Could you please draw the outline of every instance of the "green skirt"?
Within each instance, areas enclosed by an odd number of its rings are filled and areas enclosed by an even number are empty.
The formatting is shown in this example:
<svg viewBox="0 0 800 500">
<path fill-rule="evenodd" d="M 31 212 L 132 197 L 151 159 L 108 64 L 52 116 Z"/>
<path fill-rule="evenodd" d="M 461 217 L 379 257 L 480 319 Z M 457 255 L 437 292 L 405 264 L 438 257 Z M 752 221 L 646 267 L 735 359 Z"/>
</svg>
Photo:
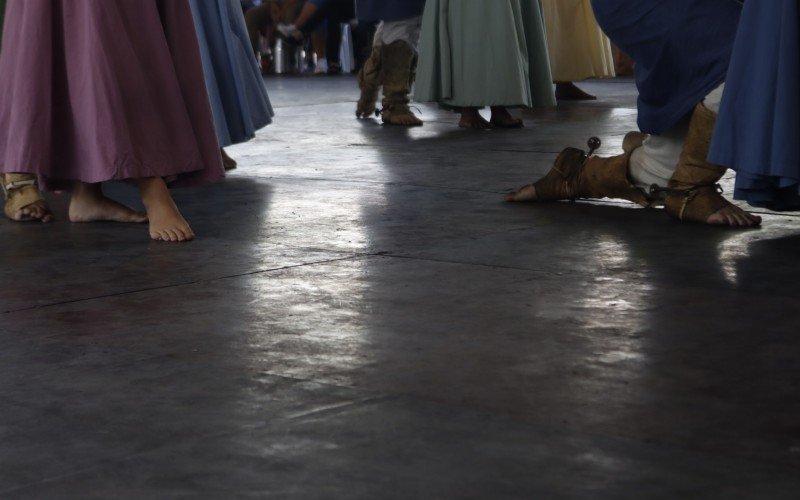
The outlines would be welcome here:
<svg viewBox="0 0 800 500">
<path fill-rule="evenodd" d="M 445 107 L 522 106 L 552 106 L 556 105 L 541 9 L 538 0 L 428 0 L 425 8 L 419 48 L 419 65 L 414 97 L 419 102 L 437 102 Z"/>
</svg>

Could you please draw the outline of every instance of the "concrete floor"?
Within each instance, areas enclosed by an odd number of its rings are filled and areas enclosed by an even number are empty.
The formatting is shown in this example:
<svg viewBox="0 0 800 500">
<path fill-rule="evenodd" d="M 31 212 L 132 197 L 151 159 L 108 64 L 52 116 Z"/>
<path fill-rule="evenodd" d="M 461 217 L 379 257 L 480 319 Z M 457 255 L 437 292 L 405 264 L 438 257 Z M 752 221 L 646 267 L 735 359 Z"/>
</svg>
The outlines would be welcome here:
<svg viewBox="0 0 800 500">
<path fill-rule="evenodd" d="M 51 197 L 62 220 L 52 225 L 0 223 L 0 402 L 0 498 L 453 498 L 800 498 L 800 266 L 800 218 L 766 213 L 763 229 L 743 232 L 674 223 L 663 213 L 614 202 L 513 205 L 501 203 L 501 194 L 544 173 L 558 150 L 598 134 L 606 143 L 601 153 L 613 154 L 635 122 L 635 88 L 625 80 L 586 85 L 601 101 L 529 113 L 525 130 L 475 132 L 456 129 L 456 116 L 420 105 L 427 126 L 407 131 L 353 119 L 354 81 L 346 77 L 269 79 L 277 119 L 251 143 L 229 149 L 241 164 L 224 185 L 178 191 L 175 196 L 200 237 L 184 246 L 149 242 L 143 226 L 72 225 L 64 221 L 65 196 Z M 136 199 L 129 186 L 112 188 L 124 201 Z"/>
</svg>

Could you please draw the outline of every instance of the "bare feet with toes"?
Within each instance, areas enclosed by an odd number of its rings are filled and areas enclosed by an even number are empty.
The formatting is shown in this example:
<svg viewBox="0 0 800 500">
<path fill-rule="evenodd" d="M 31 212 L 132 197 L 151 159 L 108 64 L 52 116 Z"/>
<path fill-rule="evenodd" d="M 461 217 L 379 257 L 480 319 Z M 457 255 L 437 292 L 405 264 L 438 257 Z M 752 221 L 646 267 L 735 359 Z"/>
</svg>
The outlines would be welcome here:
<svg viewBox="0 0 800 500">
<path fill-rule="evenodd" d="M 108 198 L 104 195 L 100 184 L 90 184 L 76 181 L 69 207 L 69 221 L 78 223 L 102 221 L 129 223 L 142 223 L 147 221 L 147 215 L 137 211 Z"/>
<path fill-rule="evenodd" d="M 167 186 L 163 179 L 159 177 L 137 179 L 137 184 L 140 190 L 143 202 L 146 208 L 149 221 L 149 230 L 151 238 L 158 241 L 180 242 L 191 241 L 195 236 L 189 225 L 180 213 L 171 196 Z"/>
<path fill-rule="evenodd" d="M 478 108 L 466 107 L 462 108 L 460 121 L 459 122 L 459 127 L 463 128 L 481 130 L 491 129 L 492 125 L 480 115 Z"/>
<path fill-rule="evenodd" d="M 524 126 L 523 120 L 512 116 L 506 107 L 502 106 L 491 106 L 491 115 L 490 124 L 496 128 L 523 128 Z"/>
</svg>

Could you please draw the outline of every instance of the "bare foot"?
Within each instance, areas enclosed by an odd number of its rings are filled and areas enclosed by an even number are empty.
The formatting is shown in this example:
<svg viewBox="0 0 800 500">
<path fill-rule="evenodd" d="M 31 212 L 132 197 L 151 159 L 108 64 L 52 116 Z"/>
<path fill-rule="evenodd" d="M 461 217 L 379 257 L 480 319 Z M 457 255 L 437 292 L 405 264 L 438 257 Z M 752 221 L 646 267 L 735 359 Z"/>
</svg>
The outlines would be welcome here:
<svg viewBox="0 0 800 500">
<path fill-rule="evenodd" d="M 713 225 L 724 225 L 732 227 L 753 227 L 758 226 L 762 223 L 762 218 L 749 213 L 734 205 L 729 205 L 719 210 L 707 218 L 707 223 Z"/>
<path fill-rule="evenodd" d="M 180 213 L 171 196 L 164 180 L 159 177 L 137 179 L 137 181 L 149 219 L 149 230 L 151 238 L 158 241 L 182 242 L 192 240 L 195 236 L 189 225 Z"/>
<path fill-rule="evenodd" d="M 572 82 L 556 82 L 556 89 L 555 93 L 557 100 L 597 100 L 596 96 L 587 93 L 578 87 Z"/>
<path fill-rule="evenodd" d="M 514 193 L 505 196 L 505 201 L 510 202 L 536 201 L 537 197 L 535 188 L 533 184 L 529 184 L 524 186 Z"/>
<path fill-rule="evenodd" d="M 46 201 L 42 200 L 39 200 L 23 207 L 12 214 L 11 219 L 17 221 L 29 221 L 38 220 L 42 222 L 51 222 L 54 218 L 52 213 Z"/>
<path fill-rule="evenodd" d="M 514 118 L 504 106 L 494 106 L 490 108 L 492 112 L 490 122 L 493 127 L 500 128 L 523 128 L 524 126 L 522 119 Z"/>
<path fill-rule="evenodd" d="M 81 223 L 86 222 L 105 221 L 129 223 L 142 223 L 147 221 L 146 214 L 139 212 L 108 198 L 103 194 L 100 184 L 92 184 L 76 182 L 69 206 L 69 218 L 71 222 Z"/>
<path fill-rule="evenodd" d="M 220 148 L 223 166 L 226 171 L 232 170 L 237 168 L 237 162 L 228 155 L 223 148 Z"/>
<path fill-rule="evenodd" d="M 462 109 L 460 121 L 458 126 L 462 128 L 475 129 L 480 130 L 491 129 L 492 125 L 481 116 L 477 108 L 468 107 Z"/>
</svg>

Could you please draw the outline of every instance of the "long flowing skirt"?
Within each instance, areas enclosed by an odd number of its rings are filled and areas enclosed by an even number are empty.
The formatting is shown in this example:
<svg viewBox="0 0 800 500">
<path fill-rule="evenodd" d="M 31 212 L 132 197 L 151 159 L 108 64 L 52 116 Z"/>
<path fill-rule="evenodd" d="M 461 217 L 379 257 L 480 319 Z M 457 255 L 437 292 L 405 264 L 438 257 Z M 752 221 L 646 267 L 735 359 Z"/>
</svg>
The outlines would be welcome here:
<svg viewBox="0 0 800 500">
<path fill-rule="evenodd" d="M 250 42 L 239 0 L 190 0 L 200 46 L 205 78 L 213 113 L 219 145 L 224 146 L 245 142 L 253 138 L 257 130 L 271 123 L 274 114 Z"/>
<path fill-rule="evenodd" d="M 419 66 L 414 98 L 419 101 L 434 101 L 448 107 L 517 106 L 553 106 L 555 102 L 543 23 L 538 0 L 428 0 L 425 7 L 420 43 Z"/>
<path fill-rule="evenodd" d="M 746 2 L 729 72 L 709 158 L 713 162 L 737 170 L 735 197 L 754 205 L 780 210 L 800 210 L 800 156 L 797 151 L 800 138 L 800 10 L 796 0 L 755 1 Z"/>
<path fill-rule="evenodd" d="M 590 0 L 541 0 L 552 72 L 554 81 L 561 82 L 579 81 L 591 78 L 607 78 L 615 76 L 613 53 L 610 41 L 600 28 L 594 15 Z"/>
<path fill-rule="evenodd" d="M 0 171 L 39 174 L 48 188 L 64 188 L 74 180 L 93 183 L 111 180 L 159 176 L 178 176 L 176 183 L 191 184 L 220 181 L 224 176 L 205 86 L 189 3 L 175 0 L 8 0 L 3 48 L 0 58 Z"/>
<path fill-rule="evenodd" d="M 639 92 L 638 109 L 639 128 L 645 133 L 662 134 L 682 120 L 704 97 L 725 80 L 741 11 L 739 3 L 733 0 L 591 0 L 597 20 L 611 40 L 636 61 L 636 81 Z"/>
</svg>

